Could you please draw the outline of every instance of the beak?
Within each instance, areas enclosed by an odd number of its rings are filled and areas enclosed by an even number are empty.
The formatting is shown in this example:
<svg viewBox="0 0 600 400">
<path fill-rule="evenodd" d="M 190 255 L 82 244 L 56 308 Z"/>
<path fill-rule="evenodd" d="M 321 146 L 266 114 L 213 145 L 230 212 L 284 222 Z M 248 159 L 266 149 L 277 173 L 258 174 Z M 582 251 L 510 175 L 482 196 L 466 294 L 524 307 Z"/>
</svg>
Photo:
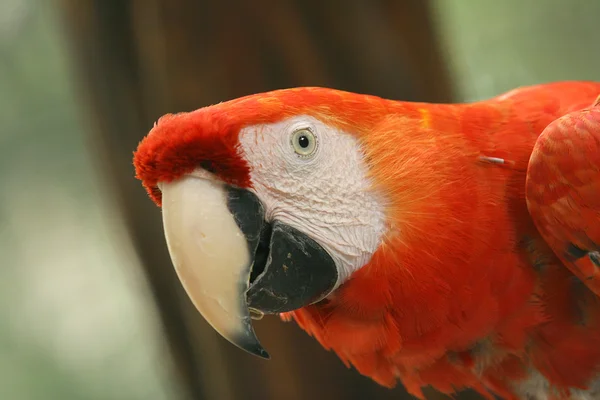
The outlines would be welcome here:
<svg viewBox="0 0 600 400">
<path fill-rule="evenodd" d="M 186 176 L 178 180 L 160 185 L 162 196 L 163 220 L 167 245 L 176 271 L 188 295 L 199 312 L 218 333 L 235 345 L 253 354 L 265 358 L 270 357 L 258 340 L 251 323 L 250 309 L 269 314 L 291 311 L 321 300 L 331 292 L 337 283 L 338 273 L 334 260 L 319 244 L 298 230 L 277 221 L 266 223 L 264 209 L 258 197 L 249 191 L 227 185 L 219 181 L 191 176 Z"/>
</svg>

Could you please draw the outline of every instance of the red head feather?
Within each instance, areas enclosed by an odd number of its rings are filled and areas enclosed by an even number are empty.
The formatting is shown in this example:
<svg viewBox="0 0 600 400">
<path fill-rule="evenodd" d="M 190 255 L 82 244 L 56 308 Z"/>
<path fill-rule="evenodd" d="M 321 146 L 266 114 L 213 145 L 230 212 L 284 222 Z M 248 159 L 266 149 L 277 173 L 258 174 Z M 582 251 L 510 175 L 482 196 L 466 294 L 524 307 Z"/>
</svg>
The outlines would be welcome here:
<svg viewBox="0 0 600 400">
<path fill-rule="evenodd" d="M 293 115 L 303 114 L 315 116 L 333 126 L 341 127 L 356 133 L 364 132 L 371 125 L 382 118 L 395 103 L 380 98 L 323 88 L 297 88 L 280 90 L 248 96 L 196 110 L 192 112 L 166 115 L 162 117 L 146 137 L 141 142 L 135 154 L 134 161 L 138 179 L 141 179 L 153 200 L 160 205 L 162 195 L 155 185 L 160 181 L 170 181 L 190 172 L 196 168 L 202 167 L 214 173 L 226 182 L 243 187 L 250 186 L 248 165 L 238 152 L 238 138 L 240 130 L 246 126 L 263 123 L 271 123 Z"/>
</svg>

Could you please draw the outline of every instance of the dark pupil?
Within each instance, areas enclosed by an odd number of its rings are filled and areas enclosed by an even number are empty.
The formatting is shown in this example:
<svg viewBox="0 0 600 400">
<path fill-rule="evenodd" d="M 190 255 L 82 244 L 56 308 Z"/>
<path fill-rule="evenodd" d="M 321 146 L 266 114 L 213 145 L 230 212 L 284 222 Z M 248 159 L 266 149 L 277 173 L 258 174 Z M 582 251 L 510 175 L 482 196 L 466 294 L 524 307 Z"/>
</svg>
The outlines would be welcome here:
<svg viewBox="0 0 600 400">
<path fill-rule="evenodd" d="M 303 148 L 307 148 L 309 145 L 309 140 L 307 136 L 303 135 L 298 138 L 298 144 Z"/>
</svg>

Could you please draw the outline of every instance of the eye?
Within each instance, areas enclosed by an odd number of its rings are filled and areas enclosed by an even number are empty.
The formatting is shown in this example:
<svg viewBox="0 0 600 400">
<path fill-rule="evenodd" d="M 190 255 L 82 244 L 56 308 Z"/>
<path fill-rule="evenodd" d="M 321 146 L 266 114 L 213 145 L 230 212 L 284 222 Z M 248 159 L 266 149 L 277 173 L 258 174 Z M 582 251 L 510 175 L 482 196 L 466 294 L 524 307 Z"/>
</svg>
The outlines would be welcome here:
<svg viewBox="0 0 600 400">
<path fill-rule="evenodd" d="M 291 143 L 294 150 L 299 156 L 304 157 L 308 157 L 314 154 L 317 148 L 317 139 L 315 135 L 307 128 L 303 128 L 295 131 L 292 135 L 291 139 Z"/>
</svg>

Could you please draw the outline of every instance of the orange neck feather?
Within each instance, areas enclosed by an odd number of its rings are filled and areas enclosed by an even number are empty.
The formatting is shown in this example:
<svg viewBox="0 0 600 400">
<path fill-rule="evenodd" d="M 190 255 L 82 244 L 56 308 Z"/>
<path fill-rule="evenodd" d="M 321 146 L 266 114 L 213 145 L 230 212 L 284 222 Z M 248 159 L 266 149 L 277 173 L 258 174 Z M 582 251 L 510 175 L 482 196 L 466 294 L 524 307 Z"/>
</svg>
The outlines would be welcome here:
<svg viewBox="0 0 600 400">
<path fill-rule="evenodd" d="M 521 89 L 504 98 L 468 105 L 433 105 L 398 103 L 387 105 L 387 114 L 359 136 L 364 145 L 377 191 L 388 194 L 389 231 L 373 259 L 323 302 L 283 315 L 285 319 L 293 318 L 325 347 L 334 350 L 344 362 L 353 364 L 360 372 L 387 386 L 393 386 L 399 377 L 414 395 L 421 396 L 420 386 L 432 384 L 442 391 L 451 392 L 462 386 L 483 389 L 481 379 L 469 367 L 484 358 L 499 361 L 490 363 L 496 371 L 485 382 L 499 393 L 511 394 L 501 379 L 524 377 L 524 365 L 510 355 L 524 353 L 530 331 L 547 320 L 540 304 L 530 300 L 539 292 L 540 282 L 525 246 L 540 239 L 528 215 L 524 198 L 524 185 L 528 158 L 537 136 L 549 122 L 569 111 L 588 105 L 600 90 L 600 85 L 568 83 Z M 505 164 L 486 163 L 482 156 L 505 159 Z M 537 245 L 544 251 L 548 251 L 542 243 Z"/>
</svg>

